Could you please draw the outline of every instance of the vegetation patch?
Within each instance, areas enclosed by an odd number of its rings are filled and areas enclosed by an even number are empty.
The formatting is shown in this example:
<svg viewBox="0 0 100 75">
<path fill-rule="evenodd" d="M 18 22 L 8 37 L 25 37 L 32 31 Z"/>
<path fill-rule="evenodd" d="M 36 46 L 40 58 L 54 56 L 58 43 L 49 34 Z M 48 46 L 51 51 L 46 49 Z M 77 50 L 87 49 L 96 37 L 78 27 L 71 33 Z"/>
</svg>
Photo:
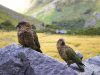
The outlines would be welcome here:
<svg viewBox="0 0 100 75">
<path fill-rule="evenodd" d="M 64 38 L 67 45 L 68 45 L 74 49 L 76 51 L 78 51 L 82 53 L 84 57 L 84 59 L 92 57 L 100 54 L 100 36 L 90 36 L 76 35 L 72 36 L 74 35 L 65 35 L 55 34 L 51 35 L 53 34 L 38 33 L 39 40 L 41 45 L 41 48 L 44 54 L 46 54 L 52 56 L 52 57 L 61 61 L 63 61 L 60 57 L 57 50 L 56 45 L 58 39 L 60 38 Z M 3 47 L 4 47 L 11 44 L 16 42 L 17 43 L 18 43 L 17 36 L 17 32 L 13 31 L 15 32 L 11 31 L 13 32 L 8 32 L 0 31 L 0 34 L 3 34 L 1 35 L 0 36 L 0 48 Z"/>
</svg>

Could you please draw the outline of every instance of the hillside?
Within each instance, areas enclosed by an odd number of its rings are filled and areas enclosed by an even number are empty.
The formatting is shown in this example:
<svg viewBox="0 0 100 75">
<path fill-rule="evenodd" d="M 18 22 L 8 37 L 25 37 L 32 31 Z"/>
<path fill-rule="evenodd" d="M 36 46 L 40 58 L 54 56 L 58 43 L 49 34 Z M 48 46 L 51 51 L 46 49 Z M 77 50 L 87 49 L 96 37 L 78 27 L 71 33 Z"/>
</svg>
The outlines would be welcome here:
<svg viewBox="0 0 100 75">
<path fill-rule="evenodd" d="M 35 25 L 37 29 L 41 29 L 42 25 L 42 22 L 36 19 L 29 16 L 24 15 L 16 12 L 12 10 L 1 5 L 0 6 L 0 23 L 1 23 L 7 20 L 11 21 L 13 24 L 14 25 L 16 26 L 19 21 L 29 21 L 30 23 Z"/>
<path fill-rule="evenodd" d="M 35 17 L 40 20 L 46 23 L 47 24 L 55 25 L 60 26 L 64 26 L 62 27 L 69 28 L 67 29 L 74 27 L 72 28 L 77 28 L 92 27 L 100 27 L 99 23 L 100 25 L 99 19 L 100 21 L 100 0 L 80 0 L 82 1 L 78 0 L 49 0 L 47 3 L 46 0 L 41 1 L 40 4 L 38 1 L 40 0 L 37 0 L 37 3 L 35 2 L 36 4 L 33 3 L 33 7 L 29 8 L 32 10 L 28 10 L 26 14 L 30 16 Z M 39 5 L 37 7 L 36 3 L 37 4 Z M 35 0 L 33 0 L 34 3 Z"/>
<path fill-rule="evenodd" d="M 54 0 L 31 0 L 32 6 L 28 9 L 26 13 L 29 14 L 30 14 L 39 10 L 46 5 L 53 1 Z"/>
</svg>

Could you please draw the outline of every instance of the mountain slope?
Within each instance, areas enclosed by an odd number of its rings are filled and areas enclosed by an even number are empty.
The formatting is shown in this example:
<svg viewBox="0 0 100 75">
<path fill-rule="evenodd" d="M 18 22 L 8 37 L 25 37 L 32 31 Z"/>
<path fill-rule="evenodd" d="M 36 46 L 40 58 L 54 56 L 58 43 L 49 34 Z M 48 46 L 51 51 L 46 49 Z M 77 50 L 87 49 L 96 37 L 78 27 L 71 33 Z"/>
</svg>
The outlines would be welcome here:
<svg viewBox="0 0 100 75">
<path fill-rule="evenodd" d="M 26 14 L 33 14 L 31 13 L 35 12 L 39 10 L 46 5 L 53 1 L 54 0 L 31 0 L 32 6 L 27 10 Z"/>
<path fill-rule="evenodd" d="M 100 21 L 100 8 L 99 10 L 100 4 L 100 0 L 51 0 L 53 1 L 46 4 L 43 6 L 41 6 L 41 9 L 37 9 L 36 13 L 35 11 L 32 13 L 33 10 L 28 11 L 27 14 L 31 16 L 35 17 L 40 20 L 48 24 L 51 24 L 60 26 L 64 26 L 66 28 L 72 28 L 72 27 L 76 28 L 91 27 L 91 26 L 94 27 L 92 26 L 96 27 L 100 27 L 99 23 L 100 25 L 99 19 Z M 41 4 L 43 4 L 42 2 Z"/>
<path fill-rule="evenodd" d="M 41 27 L 42 22 L 36 19 L 29 16 L 24 15 L 16 12 L 12 10 L 1 5 L 0 6 L 0 23 L 5 22 L 3 21 L 10 20 L 13 24 L 14 25 L 18 25 L 16 24 L 20 21 L 29 21 L 30 23 L 35 25 L 37 29 L 41 29 L 42 25 Z"/>
</svg>

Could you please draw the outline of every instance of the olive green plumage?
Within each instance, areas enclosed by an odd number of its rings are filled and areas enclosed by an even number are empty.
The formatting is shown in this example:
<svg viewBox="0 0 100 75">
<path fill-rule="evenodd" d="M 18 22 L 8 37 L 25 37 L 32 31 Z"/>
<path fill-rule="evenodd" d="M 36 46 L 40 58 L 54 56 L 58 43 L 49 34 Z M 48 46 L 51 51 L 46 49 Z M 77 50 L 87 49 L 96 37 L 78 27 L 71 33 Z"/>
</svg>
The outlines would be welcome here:
<svg viewBox="0 0 100 75">
<path fill-rule="evenodd" d="M 61 57 L 68 65 L 69 66 L 74 63 L 76 63 L 81 71 L 84 71 L 84 64 L 83 64 L 81 59 L 80 58 L 75 52 L 72 48 L 66 45 L 65 44 L 64 40 L 63 39 L 59 39 L 57 43 L 57 48 L 59 53 Z"/>
<path fill-rule="evenodd" d="M 36 50 L 42 53 L 41 49 L 40 48 L 40 44 L 38 38 L 38 37 L 35 31 L 33 29 L 34 40 L 35 44 L 37 47 L 37 49 Z"/>
<path fill-rule="evenodd" d="M 17 26 L 18 34 L 17 32 L 18 36 L 18 42 L 25 47 L 30 47 L 35 50 L 42 53 L 42 51 L 40 49 L 40 44 L 38 40 L 38 37 L 36 33 L 32 28 L 32 24 L 31 26 L 28 22 L 20 22 Z"/>
</svg>

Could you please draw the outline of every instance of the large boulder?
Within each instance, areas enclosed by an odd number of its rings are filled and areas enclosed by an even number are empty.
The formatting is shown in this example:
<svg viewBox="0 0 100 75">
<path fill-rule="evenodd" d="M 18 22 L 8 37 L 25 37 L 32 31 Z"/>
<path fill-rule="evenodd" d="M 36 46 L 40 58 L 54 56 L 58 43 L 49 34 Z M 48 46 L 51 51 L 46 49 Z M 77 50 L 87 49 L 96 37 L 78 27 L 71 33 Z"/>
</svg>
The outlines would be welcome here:
<svg viewBox="0 0 100 75">
<path fill-rule="evenodd" d="M 67 65 L 60 62 L 46 55 L 39 53 L 34 50 L 33 50 L 30 48 L 23 48 L 22 46 L 15 44 L 13 44 L 8 46 L 4 48 L 1 48 L 0 51 L 0 75 L 77 75 L 77 73 L 72 69 L 67 66 Z"/>
<path fill-rule="evenodd" d="M 72 64 L 69 68 L 65 62 L 62 62 L 62 63 L 52 58 L 51 57 L 44 54 L 42 54 L 33 50 L 30 48 L 23 48 L 22 46 L 15 44 L 13 44 L 8 46 L 4 48 L 1 48 L 0 51 L 0 75 L 100 75 L 100 56 L 95 56 L 97 57 L 90 58 L 84 61 L 83 62 L 85 66 L 85 72 L 80 72 L 78 69 L 77 65 L 76 64 Z M 78 54 L 79 56 L 81 55 L 79 54 Z"/>
<path fill-rule="evenodd" d="M 89 62 L 91 64 L 92 64 L 96 65 L 100 67 L 100 56 L 95 56 L 97 57 L 90 58 L 86 61 Z"/>
<path fill-rule="evenodd" d="M 100 75 L 100 66 L 98 66 L 94 64 L 90 64 L 90 63 L 85 61 L 84 63 L 85 65 L 85 72 L 80 72 L 76 70 L 75 70 L 78 74 L 79 75 Z M 72 68 L 76 66 L 77 65 L 72 65 L 73 67 Z M 100 60 L 100 59 L 99 58 L 99 60 Z"/>
</svg>

